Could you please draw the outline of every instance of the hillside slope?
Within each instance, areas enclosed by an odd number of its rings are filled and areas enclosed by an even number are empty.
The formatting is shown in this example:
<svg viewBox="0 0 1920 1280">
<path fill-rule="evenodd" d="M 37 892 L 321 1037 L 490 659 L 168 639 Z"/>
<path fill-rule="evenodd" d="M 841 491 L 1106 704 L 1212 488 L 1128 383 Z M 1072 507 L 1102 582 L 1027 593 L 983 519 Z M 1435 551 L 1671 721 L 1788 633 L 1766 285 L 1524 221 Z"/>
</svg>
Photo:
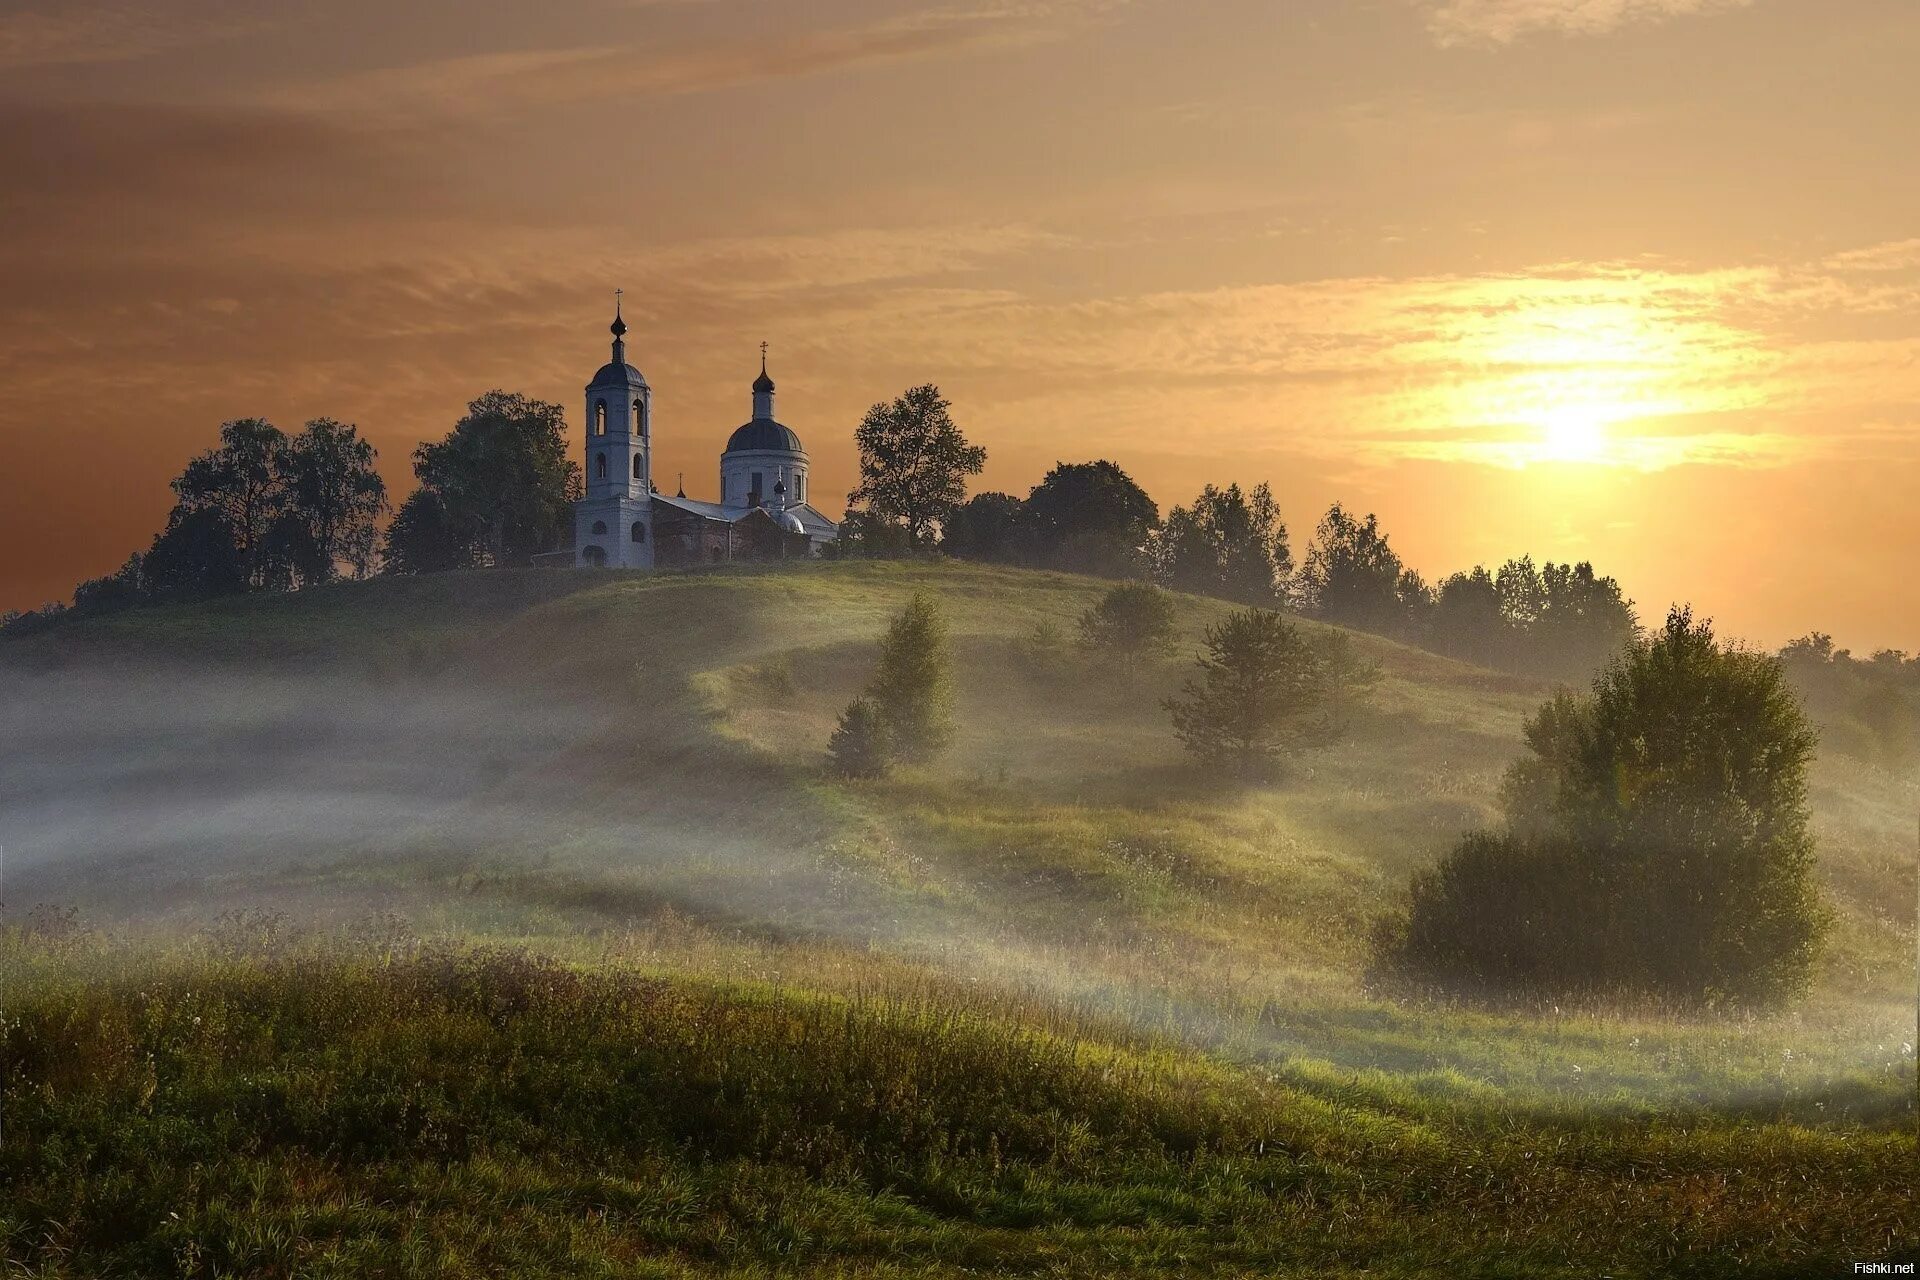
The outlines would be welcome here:
<svg viewBox="0 0 1920 1280">
<path fill-rule="evenodd" d="M 1183 761 L 1160 706 L 1220 602 L 1182 599 L 1183 657 L 1132 681 L 1032 664 L 1018 642 L 1043 620 L 1066 630 L 1107 584 L 1069 576 L 970 566 L 855 563 L 690 574 L 500 573 L 389 581 L 80 620 L 0 646 L 0 734 L 13 747 L 0 789 L 9 868 L 4 961 L 16 1000 L 8 1091 L 44 1099 L 28 1120 L 55 1149 L 146 1152 L 125 1245 L 53 1231 L 68 1183 L 28 1157 L 3 1167 L 25 1206 L 0 1224 L 8 1256 L 44 1263 L 43 1238 L 147 1268 L 174 1242 L 220 1239 L 230 1268 L 324 1237 L 352 1265 L 408 1238 L 481 1274 L 520 1248 L 485 1224 L 503 1213 L 541 1236 L 531 1273 L 591 1273 L 662 1255 L 684 1268 L 848 1265 L 887 1270 L 1034 1269 L 1334 1272 L 1343 1237 L 1304 1225 L 1344 1203 L 1365 1267 L 1464 1274 L 1648 1274 L 1725 1255 L 1755 1265 L 1880 1256 L 1901 1243 L 1912 1192 L 1889 1172 L 1912 1158 L 1913 780 L 1822 760 L 1814 798 L 1823 872 L 1843 923 L 1815 997 L 1801 1011 L 1757 1021 L 1621 1010 L 1483 1012 L 1378 999 L 1363 984 L 1369 923 L 1464 829 L 1491 819 L 1500 776 L 1545 688 L 1356 635 L 1386 674 L 1344 741 L 1266 785 L 1230 784 Z M 822 767 L 833 718 L 868 678 L 884 623 L 918 589 L 936 594 L 954 624 L 961 732 L 937 768 L 851 784 Z M 632 1102 L 640 1044 L 667 1035 L 729 1062 L 688 1107 L 734 1098 L 743 1130 L 719 1146 L 681 1134 L 671 1158 L 560 1117 Z M 195 1182 L 196 1226 L 166 1227 L 160 1191 L 208 1159 L 185 1135 L 230 1112 L 246 1163 Z M 861 1093 L 814 1116 L 804 1143 L 738 1081 L 833 1079 Z M 960 1129 L 889 1129 L 978 1070 L 982 1053 L 1004 1072 Z M 437 1206 L 429 1234 L 354 1201 L 343 1178 L 378 1175 L 390 1206 Z M 628 1022 L 583 1016 L 570 975 L 606 988 Z M 1547 1222 L 1560 1201 L 1585 1197 L 1599 1233 Z M 393 1140 L 356 1155 L 340 1141 L 390 1116 Z M 281 1235 L 259 1239 L 235 1225 L 246 1193 Z M 1016 1155 L 1006 1117 L 1045 1114 Z M 260 1111 L 247 1091 L 284 1076 L 280 1103 Z M 1790 1210 L 1773 1189 L 1823 1168 Z M 558 1243 L 579 1212 L 600 1224 Z"/>
</svg>

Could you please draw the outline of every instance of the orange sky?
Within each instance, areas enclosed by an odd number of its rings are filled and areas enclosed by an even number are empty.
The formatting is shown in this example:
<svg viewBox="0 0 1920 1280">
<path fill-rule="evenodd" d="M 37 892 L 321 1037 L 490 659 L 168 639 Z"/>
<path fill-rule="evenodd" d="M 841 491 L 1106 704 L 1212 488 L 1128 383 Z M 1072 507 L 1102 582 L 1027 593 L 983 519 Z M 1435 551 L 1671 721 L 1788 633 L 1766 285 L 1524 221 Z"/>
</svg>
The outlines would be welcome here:
<svg viewBox="0 0 1920 1280">
<path fill-rule="evenodd" d="M 228 417 L 350 419 L 378 444 L 390 482 L 404 489 L 411 445 L 446 431 L 469 398 L 495 385 L 576 405 L 603 352 L 611 289 L 625 287 L 632 351 L 657 391 L 657 477 L 711 497 L 720 443 L 744 416 L 759 341 L 771 341 L 782 415 L 813 451 L 821 498 L 849 487 L 851 428 L 869 402 L 935 380 L 991 457 L 983 485 L 1023 492 L 1054 460 L 1113 457 L 1168 506 L 1210 481 L 1272 482 L 1300 544 L 1332 499 L 1378 512 L 1404 556 L 1429 576 L 1513 554 L 1593 558 L 1652 614 L 1684 598 L 1757 643 L 1823 628 L 1858 649 L 1920 646 L 1920 79 L 1920 7 L 1907 0 L 935 0 L 782 4 L 722 0 L 559 0 L 538 6 L 390 0 L 273 7 L 227 0 L 0 0 L 0 607 L 33 607 L 144 547 L 170 504 L 166 482 Z"/>
</svg>

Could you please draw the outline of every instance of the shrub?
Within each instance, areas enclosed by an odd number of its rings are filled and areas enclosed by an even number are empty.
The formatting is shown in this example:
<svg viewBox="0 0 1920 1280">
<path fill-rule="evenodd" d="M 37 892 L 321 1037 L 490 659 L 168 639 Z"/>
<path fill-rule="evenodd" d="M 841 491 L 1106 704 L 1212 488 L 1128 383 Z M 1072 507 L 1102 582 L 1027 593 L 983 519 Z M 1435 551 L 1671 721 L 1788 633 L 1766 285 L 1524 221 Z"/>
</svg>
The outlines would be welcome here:
<svg viewBox="0 0 1920 1280">
<path fill-rule="evenodd" d="M 852 777 L 876 777 L 885 773 L 891 761 L 887 732 L 876 703 L 871 697 L 861 696 L 851 702 L 841 716 L 829 743 L 829 751 L 834 767 L 844 775 Z"/>
<path fill-rule="evenodd" d="M 1599 676 L 1587 695 L 1556 694 L 1525 727 L 1531 755 L 1511 767 L 1506 786 L 1507 832 L 1467 836 L 1437 868 L 1414 879 L 1409 914 L 1380 938 L 1387 969 L 1452 987 L 1539 993 L 1634 992 L 1693 1003 L 1742 1006 L 1774 1003 L 1805 991 L 1829 920 L 1814 883 L 1805 776 L 1815 738 L 1775 658 L 1716 643 L 1710 626 L 1675 608 L 1660 634 L 1634 645 Z"/>
<path fill-rule="evenodd" d="M 1172 597 L 1149 583 L 1127 582 L 1112 588 L 1082 614 L 1078 622 L 1082 647 L 1113 662 L 1123 672 L 1131 675 L 1143 661 L 1172 654 L 1177 613 Z"/>
</svg>

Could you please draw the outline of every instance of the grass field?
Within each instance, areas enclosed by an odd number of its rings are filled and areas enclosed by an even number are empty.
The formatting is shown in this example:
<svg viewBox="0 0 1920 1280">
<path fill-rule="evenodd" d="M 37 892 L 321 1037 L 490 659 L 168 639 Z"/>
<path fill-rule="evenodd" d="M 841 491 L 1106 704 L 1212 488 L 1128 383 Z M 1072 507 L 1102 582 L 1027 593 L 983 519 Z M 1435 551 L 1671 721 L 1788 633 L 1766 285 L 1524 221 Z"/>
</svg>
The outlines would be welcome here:
<svg viewBox="0 0 1920 1280">
<path fill-rule="evenodd" d="M 1042 620 L 1067 630 L 1103 584 L 1068 576 L 952 565 L 854 564 L 677 575 L 512 572 L 401 580 L 83 620 L 0 645 L 0 726 L 11 746 L 0 799 L 8 855 L 2 1249 L 29 1274 L 761 1274 L 1836 1275 L 1914 1247 L 1914 826 L 1920 779 L 1822 757 L 1813 796 L 1823 875 L 1841 924 L 1812 998 L 1766 1019 L 1625 1008 L 1483 1010 L 1387 1000 L 1364 984 L 1367 930 L 1418 868 L 1492 813 L 1499 777 L 1545 687 L 1357 636 L 1386 674 L 1346 741 L 1258 787 L 1212 778 L 1181 760 L 1159 705 L 1184 662 L 1138 675 L 1056 674 L 1019 643 Z M 867 678 L 884 622 L 916 588 L 936 593 L 954 622 L 961 725 L 938 768 L 852 784 L 822 769 L 832 719 Z M 1185 648 L 1226 606 L 1184 601 Z"/>
</svg>

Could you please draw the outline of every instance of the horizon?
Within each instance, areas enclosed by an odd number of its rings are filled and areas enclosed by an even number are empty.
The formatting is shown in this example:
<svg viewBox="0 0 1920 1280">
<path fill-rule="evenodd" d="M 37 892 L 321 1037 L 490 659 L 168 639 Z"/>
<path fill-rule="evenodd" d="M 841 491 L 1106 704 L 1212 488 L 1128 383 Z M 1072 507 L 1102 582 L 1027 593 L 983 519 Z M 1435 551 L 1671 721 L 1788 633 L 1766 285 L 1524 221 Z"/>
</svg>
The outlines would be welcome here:
<svg viewBox="0 0 1920 1280">
<path fill-rule="evenodd" d="M 834 517 L 854 480 L 853 429 L 866 405 L 933 381 L 989 462 L 972 489 L 1025 493 L 1055 461 L 1115 460 L 1167 511 L 1209 484 L 1272 485 L 1299 557 L 1330 503 L 1378 515 L 1396 550 L 1431 583 L 1476 563 L 1585 560 L 1619 581 L 1647 624 L 1677 601 L 1766 649 L 1816 629 L 1856 652 L 1920 649 L 1920 590 L 1911 573 L 1920 451 L 1920 93 L 1906 72 L 1920 52 L 1920 12 L 1892 0 L 1826 5 L 1799 0 L 1433 0 L 1268 9 L 1239 0 L 1197 17 L 1153 0 L 911 6 L 836 0 L 800 13 L 747 3 L 569 3 L 533 14 L 341 3 L 322 16 L 259 15 L 227 0 L 45 7 L 0 0 L 0 160 L 19 183 L 0 203 L 0 582 L 0 609 L 37 607 L 145 549 L 173 500 L 166 483 L 233 418 L 352 421 L 376 444 L 395 505 L 411 488 L 410 449 L 449 430 L 469 400 L 494 386 L 561 404 L 579 455 L 581 388 L 604 358 L 615 287 L 624 287 L 629 350 L 657 394 L 656 484 L 712 497 L 721 445 L 741 421 L 764 340 L 787 422 L 813 455 L 815 505 Z"/>
</svg>

